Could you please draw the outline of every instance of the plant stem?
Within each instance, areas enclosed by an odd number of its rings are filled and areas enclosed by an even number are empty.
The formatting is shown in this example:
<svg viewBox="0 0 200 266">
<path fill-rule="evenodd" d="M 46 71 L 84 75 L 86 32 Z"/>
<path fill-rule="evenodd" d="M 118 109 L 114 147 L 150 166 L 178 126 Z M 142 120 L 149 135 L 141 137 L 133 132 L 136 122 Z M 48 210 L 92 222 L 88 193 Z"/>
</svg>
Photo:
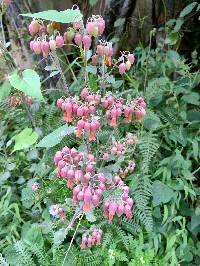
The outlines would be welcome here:
<svg viewBox="0 0 200 266">
<path fill-rule="evenodd" d="M 83 213 L 80 218 L 74 233 L 69 246 L 66 252 L 63 262 L 62 261 L 62 266 L 64 266 L 65 261 L 70 250 L 73 242 L 78 229 L 80 225 L 81 221 L 83 217 Z"/>
<path fill-rule="evenodd" d="M 25 103 L 25 98 L 23 95 L 22 99 L 24 107 L 28 117 L 29 117 L 29 118 L 34 129 L 36 129 L 36 124 L 34 118 L 31 113 L 28 107 L 26 101 Z"/>
<path fill-rule="evenodd" d="M 64 90 L 68 95 L 69 93 L 69 89 L 68 85 L 66 81 L 66 79 L 63 72 L 58 58 L 56 52 L 52 52 L 52 56 L 51 57 L 54 64 L 55 62 L 56 67 L 59 69 L 62 80 L 63 80 Z"/>
</svg>

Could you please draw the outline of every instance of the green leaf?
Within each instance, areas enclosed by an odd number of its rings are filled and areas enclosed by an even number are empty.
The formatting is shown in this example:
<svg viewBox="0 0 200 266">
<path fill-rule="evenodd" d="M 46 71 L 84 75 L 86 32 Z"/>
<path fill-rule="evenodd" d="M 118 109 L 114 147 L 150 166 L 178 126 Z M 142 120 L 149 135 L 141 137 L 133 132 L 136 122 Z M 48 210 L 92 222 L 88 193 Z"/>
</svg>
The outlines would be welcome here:
<svg viewBox="0 0 200 266">
<path fill-rule="evenodd" d="M 28 209 L 31 208 L 34 203 L 34 195 L 31 189 L 32 188 L 27 187 L 25 188 L 23 188 L 21 193 L 21 197 L 22 205 L 26 208 Z"/>
<path fill-rule="evenodd" d="M 200 121 L 200 112 L 197 110 L 189 110 L 187 113 L 187 119 L 192 122 L 193 121 Z"/>
<path fill-rule="evenodd" d="M 114 26 L 114 27 L 118 27 L 123 25 L 125 22 L 125 18 L 119 18 L 115 21 Z"/>
<path fill-rule="evenodd" d="M 11 89 L 11 85 L 10 85 L 9 81 L 5 81 L 1 87 L 0 88 L 0 102 L 1 102 L 7 98 L 10 93 Z"/>
<path fill-rule="evenodd" d="M 64 240 L 68 232 L 63 228 L 60 229 L 54 233 L 54 240 L 53 238 L 54 245 L 60 245 Z"/>
<path fill-rule="evenodd" d="M 192 11 L 198 3 L 196 2 L 194 2 L 188 5 L 181 11 L 179 16 L 180 18 L 184 17 L 190 13 L 191 11 L 192 13 Z"/>
<path fill-rule="evenodd" d="M 25 227 L 24 225 L 23 230 L 22 239 L 29 244 L 35 244 L 41 246 L 43 246 L 44 242 L 41 229 L 40 229 L 39 225 L 35 224 L 29 225 L 31 224 L 25 224 Z"/>
<path fill-rule="evenodd" d="M 121 87 L 124 82 L 123 80 L 117 80 L 111 85 L 116 89 L 117 89 Z"/>
<path fill-rule="evenodd" d="M 191 220 L 191 230 L 193 231 L 196 227 L 200 225 L 200 216 L 192 215 Z"/>
<path fill-rule="evenodd" d="M 15 145 L 13 151 L 14 152 L 18 150 L 21 150 L 26 149 L 30 147 L 36 142 L 38 138 L 38 134 L 35 132 L 30 128 L 26 128 L 18 134 L 13 137 L 15 141 Z"/>
<path fill-rule="evenodd" d="M 56 145 L 61 142 L 64 137 L 73 133 L 76 128 L 76 127 L 65 125 L 62 126 L 55 130 L 51 133 L 44 137 L 36 146 L 37 147 L 51 148 L 52 147 Z"/>
<path fill-rule="evenodd" d="M 16 89 L 21 91 L 25 93 L 25 95 L 31 96 L 36 99 L 41 100 L 43 99 L 43 97 L 41 93 L 41 87 L 40 78 L 38 74 L 33 70 L 29 69 L 27 69 L 22 72 L 22 75 L 20 75 L 16 72 L 13 73 L 9 78 L 10 84 Z"/>
<path fill-rule="evenodd" d="M 106 80 L 107 82 L 111 84 L 115 84 L 116 80 L 115 82 L 115 79 L 113 75 L 111 75 L 107 77 Z"/>
<path fill-rule="evenodd" d="M 91 88 L 93 92 L 97 92 L 98 88 L 98 85 L 96 75 L 91 75 L 93 74 L 89 75 L 89 80 L 90 88 Z"/>
<path fill-rule="evenodd" d="M 165 44 L 174 45 L 179 41 L 180 37 L 179 33 L 177 32 L 170 32 L 166 38 L 165 40 Z"/>
<path fill-rule="evenodd" d="M 90 222 L 95 222 L 96 220 L 96 218 L 93 211 L 89 211 L 91 212 L 86 212 L 85 215 L 86 215 L 86 219 Z"/>
<path fill-rule="evenodd" d="M 30 14 L 32 13 L 22 14 L 19 15 L 23 16 L 41 19 L 58 22 L 63 23 L 67 23 L 78 22 L 82 20 L 82 16 L 83 16 L 78 9 L 72 10 L 74 9 L 68 9 L 64 11 L 50 10 L 36 13 Z"/>
<path fill-rule="evenodd" d="M 181 99 L 185 102 L 191 104 L 198 105 L 200 104 L 199 99 L 200 97 L 198 93 L 192 92 L 190 94 L 184 95 Z"/>
<path fill-rule="evenodd" d="M 176 24 L 174 28 L 174 32 L 178 32 L 181 28 L 181 27 L 184 22 L 183 18 L 179 18 L 176 20 Z"/>
<path fill-rule="evenodd" d="M 172 189 L 170 188 L 166 185 L 160 181 L 156 180 L 157 181 L 154 181 L 152 189 L 153 199 L 153 205 L 156 206 L 160 205 L 162 203 L 166 203 L 170 201 L 174 194 Z"/>
<path fill-rule="evenodd" d="M 86 70 L 87 72 L 95 75 L 97 72 L 97 68 L 95 66 L 89 65 L 86 67 Z"/>
<path fill-rule="evenodd" d="M 162 124 L 158 116 L 152 112 L 148 111 L 147 115 L 143 117 L 145 118 L 143 119 L 144 127 L 149 130 L 154 130 L 158 128 L 158 127 L 162 125 Z"/>
<path fill-rule="evenodd" d="M 89 0 L 90 7 L 91 6 L 95 6 L 97 4 L 98 0 Z"/>
</svg>

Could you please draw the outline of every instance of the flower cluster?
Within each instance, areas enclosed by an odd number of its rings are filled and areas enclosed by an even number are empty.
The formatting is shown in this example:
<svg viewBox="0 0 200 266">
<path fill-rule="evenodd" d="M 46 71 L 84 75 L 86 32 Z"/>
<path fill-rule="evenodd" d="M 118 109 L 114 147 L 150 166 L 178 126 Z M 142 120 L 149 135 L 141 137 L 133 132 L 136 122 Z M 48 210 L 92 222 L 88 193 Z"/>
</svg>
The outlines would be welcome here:
<svg viewBox="0 0 200 266">
<path fill-rule="evenodd" d="M 103 18 L 99 15 L 94 15 L 88 19 L 85 28 L 83 21 L 72 23 L 73 27 L 69 27 L 62 37 L 61 33 L 59 31 L 59 23 L 51 23 L 45 26 L 42 20 L 33 19 L 29 26 L 29 34 L 35 38 L 30 43 L 30 49 L 36 54 L 42 54 L 46 59 L 50 52 L 54 52 L 58 48 L 62 48 L 65 44 L 74 42 L 77 46 L 82 47 L 86 50 L 90 49 L 92 45 L 92 37 L 96 38 L 100 37 L 103 33 L 105 29 L 105 22 Z M 104 64 L 107 66 L 111 66 L 113 53 L 112 43 L 103 40 L 99 40 L 96 50 L 92 57 L 92 62 L 95 66 L 99 63 L 99 59 L 103 60 Z M 134 54 L 127 52 L 123 51 L 117 62 L 119 73 L 123 74 L 130 69 L 131 65 L 135 62 L 135 58 Z M 75 8 L 79 8 L 76 5 Z"/>
<path fill-rule="evenodd" d="M 137 137 L 129 132 L 124 140 L 116 141 L 114 134 L 114 130 L 109 139 L 105 150 L 97 150 L 102 148 L 100 139 L 95 157 L 92 152 L 95 145 L 91 145 L 89 141 L 95 141 L 97 137 L 97 131 L 110 127 L 114 129 L 120 122 L 140 122 L 142 118 L 146 113 L 146 103 L 142 97 L 134 98 L 128 100 L 114 95 L 110 92 L 105 92 L 105 88 L 104 83 L 109 75 L 106 67 L 112 65 L 113 50 L 111 42 L 100 40 L 96 40 L 97 46 L 94 53 L 91 57 L 93 65 L 99 65 L 100 68 L 98 72 L 100 76 L 99 82 L 101 90 L 95 93 L 88 87 L 87 74 L 85 79 L 86 85 L 82 90 L 79 96 L 63 96 L 57 100 L 57 107 L 63 111 L 64 115 L 64 121 L 76 125 L 75 135 L 79 138 L 83 138 L 86 147 L 84 151 L 80 151 L 75 148 L 64 147 L 55 153 L 54 162 L 57 167 L 57 177 L 62 178 L 67 181 L 67 186 L 72 190 L 72 203 L 78 211 L 87 213 L 94 211 L 97 207 L 101 209 L 105 218 L 111 223 L 115 214 L 119 217 L 124 215 L 130 220 L 133 216 L 133 209 L 134 201 L 129 194 L 129 188 L 122 179 L 135 170 L 135 164 L 129 156 L 129 147 L 137 143 Z M 50 52 L 62 47 L 66 43 L 73 42 L 80 48 L 81 58 L 88 55 L 87 50 L 91 49 L 93 38 L 99 38 L 105 30 L 105 20 L 100 16 L 95 15 L 88 19 L 85 26 L 83 21 L 72 23 L 72 27 L 67 30 L 62 37 L 59 31 L 59 25 L 54 23 L 44 26 L 42 21 L 34 19 L 29 26 L 29 32 L 35 38 L 30 43 L 31 49 L 37 54 L 42 54 L 46 58 Z M 94 228 L 83 234 L 82 239 L 81 248 L 89 247 L 101 244 L 102 230 Z M 131 65 L 135 63 L 135 58 L 134 54 L 123 51 L 114 65 L 118 67 L 119 73 L 123 74 L 130 69 Z M 50 213 L 55 217 L 64 219 L 64 209 L 58 204 L 50 206 Z M 117 168 L 110 170 L 114 173 L 114 177 L 107 170 L 111 161 L 115 161 L 120 156 L 120 162 L 116 162 Z M 34 183 L 31 190 L 35 191 L 39 188 L 38 183 Z"/>
<path fill-rule="evenodd" d="M 109 221 L 111 222 L 113 216 L 118 209 L 118 206 L 124 205 L 124 212 L 128 218 L 132 218 L 132 214 L 131 210 L 133 203 L 128 195 L 128 188 L 119 176 L 115 176 L 113 180 L 107 179 L 105 175 L 101 172 L 97 173 L 95 170 L 95 166 L 96 162 L 94 156 L 83 152 L 79 152 L 74 148 L 71 149 L 67 147 L 63 147 L 62 151 L 57 151 L 54 158 L 54 161 L 58 168 L 58 177 L 67 178 L 68 180 L 68 187 L 73 188 L 73 192 L 72 203 L 76 205 L 82 202 L 84 203 L 83 210 L 86 212 L 90 212 L 94 208 L 98 207 L 101 203 L 102 197 L 104 191 L 109 191 L 109 201 L 107 198 L 106 203 L 108 206 L 110 215 L 109 216 Z M 114 195 L 117 190 L 120 195 Z M 117 206 L 116 210 L 114 212 L 113 206 Z M 105 210 L 105 202 L 104 204 L 104 212 Z M 120 211 L 116 213 L 120 214 Z"/>
<path fill-rule="evenodd" d="M 135 58 L 134 54 L 132 54 L 128 52 L 121 52 L 121 57 L 119 58 L 119 62 L 122 62 L 118 65 L 119 71 L 120 74 L 124 74 L 126 71 L 130 70 L 131 65 L 135 62 Z"/>
<path fill-rule="evenodd" d="M 50 214 L 54 217 L 57 218 L 59 218 L 64 219 L 65 215 L 64 210 L 59 204 L 54 204 L 56 205 L 51 205 L 49 209 Z"/>
<path fill-rule="evenodd" d="M 125 178 L 128 174 L 132 173 L 135 169 L 135 165 L 136 166 L 134 161 L 129 160 L 128 162 L 128 166 L 123 169 L 119 169 L 118 172 L 121 178 Z"/>
<path fill-rule="evenodd" d="M 81 249 L 85 249 L 86 246 L 91 247 L 96 244 L 96 245 L 100 245 L 101 243 L 102 234 L 102 230 L 100 229 L 96 229 L 92 230 L 92 232 L 88 232 L 82 235 Z"/>
<path fill-rule="evenodd" d="M 89 88 L 85 88 L 81 91 L 80 98 L 74 97 L 69 97 L 67 98 L 63 97 L 57 100 L 57 105 L 64 113 L 64 120 L 67 122 L 71 122 L 77 118 L 82 118 L 77 121 L 77 127 L 76 136 L 81 137 L 83 133 L 90 132 L 89 138 L 90 142 L 95 140 L 95 133 L 100 127 L 102 123 L 99 121 L 99 117 L 101 117 L 101 119 L 106 118 L 110 126 L 113 127 L 117 126 L 119 118 L 123 117 L 129 124 L 132 120 L 134 114 L 136 118 L 135 121 L 141 122 L 142 116 L 146 114 L 146 104 L 141 96 L 137 99 L 133 99 L 130 103 L 125 104 L 123 98 L 116 98 L 111 94 L 109 94 L 104 97 L 97 93 L 96 95 L 91 92 Z"/>
<path fill-rule="evenodd" d="M 108 193 L 106 199 L 103 204 L 103 208 L 104 210 L 103 215 L 104 217 L 109 219 L 109 222 L 112 222 L 113 217 L 116 213 L 119 217 L 123 214 L 125 214 L 128 219 L 131 219 L 133 215 L 132 210 L 133 205 L 134 203 L 133 199 L 129 197 L 129 187 L 123 182 L 119 176 L 115 176 L 113 179 L 112 190 L 116 192 L 117 191 L 118 191 L 117 195 L 113 195 L 115 196 L 113 197 L 112 193 Z"/>
<path fill-rule="evenodd" d="M 34 37 L 34 40 L 30 41 L 30 49 L 36 54 L 42 54 L 44 58 L 48 57 L 49 53 L 54 51 L 58 48 L 59 48 L 63 47 L 64 43 L 64 38 L 56 29 L 57 25 L 55 24 L 50 24 L 46 26 L 44 26 L 42 21 L 35 19 L 33 19 L 29 26 L 29 31 L 30 35 Z M 52 33 L 50 29 L 49 30 L 49 25 L 54 28 Z"/>
<path fill-rule="evenodd" d="M 8 104 L 12 107 L 17 107 L 22 105 L 23 101 L 22 96 L 20 94 L 16 93 L 12 95 L 11 95 L 8 100 Z M 30 106 L 33 104 L 33 98 L 30 96 L 25 96 L 24 99 L 24 103 Z"/>
<path fill-rule="evenodd" d="M 92 37 L 96 37 L 95 38 L 99 36 L 104 32 L 105 26 L 105 22 L 103 18 L 100 16 L 98 15 L 94 16 L 94 15 L 90 18 L 89 18 L 86 24 L 86 28 L 84 28 L 84 26 L 82 22 L 77 23 L 73 24 L 73 26 L 76 30 L 76 32 L 74 36 L 74 43 L 79 46 L 82 45 L 86 50 L 90 49 L 92 42 Z"/>
</svg>

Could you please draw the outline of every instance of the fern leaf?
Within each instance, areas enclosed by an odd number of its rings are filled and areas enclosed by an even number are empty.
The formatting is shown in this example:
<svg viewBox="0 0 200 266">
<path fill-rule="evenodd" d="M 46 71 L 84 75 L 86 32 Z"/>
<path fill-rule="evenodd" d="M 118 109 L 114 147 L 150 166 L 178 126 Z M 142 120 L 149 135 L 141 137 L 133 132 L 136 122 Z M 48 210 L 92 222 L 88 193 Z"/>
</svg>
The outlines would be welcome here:
<svg viewBox="0 0 200 266">
<path fill-rule="evenodd" d="M 27 249 L 34 255 L 39 263 L 39 265 L 43 266 L 47 266 L 51 263 L 49 263 L 49 259 L 46 254 L 45 250 L 44 250 L 39 246 L 35 244 L 30 244 L 32 245 L 27 245 Z"/>
<path fill-rule="evenodd" d="M 27 249 L 24 243 L 20 240 L 21 241 L 17 241 L 14 245 L 15 250 L 19 258 L 19 262 L 20 266 L 35 266 L 35 262 L 34 264 L 32 257 L 30 253 Z"/>
<path fill-rule="evenodd" d="M 148 173 L 149 169 L 149 166 L 152 161 L 152 159 L 156 153 L 159 147 L 159 145 L 157 139 L 157 135 L 155 134 L 149 133 L 145 133 L 140 140 L 139 148 L 140 152 L 141 153 L 143 158 L 142 163 L 142 167 L 143 173 Z"/>
<path fill-rule="evenodd" d="M 148 177 L 149 176 L 139 176 L 137 185 L 134 190 L 133 192 L 133 196 L 135 200 L 135 207 L 134 212 L 135 210 L 135 215 L 145 227 L 147 231 L 151 231 L 153 228 L 153 224 L 152 211 L 150 207 L 148 207 L 149 202 L 152 195 L 152 188 L 151 183 Z"/>
</svg>

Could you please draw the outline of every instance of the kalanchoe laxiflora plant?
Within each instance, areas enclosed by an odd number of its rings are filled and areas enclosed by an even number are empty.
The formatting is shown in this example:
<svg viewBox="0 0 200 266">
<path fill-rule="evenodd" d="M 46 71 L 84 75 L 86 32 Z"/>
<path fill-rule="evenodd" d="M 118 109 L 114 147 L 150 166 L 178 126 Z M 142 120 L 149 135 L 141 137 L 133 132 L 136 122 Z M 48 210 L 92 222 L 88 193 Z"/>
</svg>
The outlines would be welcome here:
<svg viewBox="0 0 200 266">
<path fill-rule="evenodd" d="M 89 85 L 87 69 L 87 52 L 92 46 L 93 38 L 99 38 L 105 30 L 105 20 L 100 16 L 95 15 L 88 19 L 85 28 L 83 21 L 77 22 L 62 35 L 57 29 L 57 25 L 51 24 L 44 26 L 42 21 L 33 19 L 29 27 L 29 32 L 35 38 L 30 43 L 30 48 L 37 54 L 42 54 L 45 58 L 52 52 L 68 43 L 73 41 L 80 49 L 81 54 L 83 58 L 85 69 L 85 85 L 81 90 L 80 95 L 73 96 L 68 94 L 63 96 L 57 100 L 57 107 L 64 112 L 64 121 L 75 126 L 75 136 L 81 139 L 86 147 L 84 151 L 78 149 L 74 147 L 65 146 L 61 150 L 57 151 L 54 157 L 54 162 L 57 168 L 57 179 L 67 180 L 67 186 L 72 190 L 71 199 L 72 205 L 74 205 L 79 214 L 87 214 L 93 212 L 97 207 L 102 213 L 103 217 L 111 223 L 115 215 L 119 217 L 124 215 L 130 220 L 133 216 L 133 210 L 134 202 L 129 193 L 129 188 L 123 179 L 130 173 L 134 171 L 136 166 L 134 161 L 130 157 L 131 147 L 137 143 L 137 137 L 131 133 L 127 133 L 127 137 L 119 141 L 114 138 L 114 132 L 121 123 L 136 123 L 141 122 L 142 116 L 146 114 L 146 103 L 142 97 L 127 99 L 117 96 L 107 90 L 106 78 L 108 78 L 110 73 L 108 70 L 112 65 L 113 61 L 113 54 L 112 43 L 102 40 L 98 40 L 94 53 L 91 57 L 91 63 L 99 68 L 99 91 L 94 93 Z M 122 51 L 120 57 L 114 63 L 114 67 L 116 67 L 121 75 L 128 71 L 135 60 L 135 55 L 126 51 Z M 83 234 L 81 248 L 90 247 L 95 243 L 99 245 L 101 241 L 102 231 L 96 228 L 94 231 Z M 50 209 L 50 213 L 56 218 L 64 219 L 65 211 L 59 204 L 53 204 Z M 99 144 L 98 134 L 107 128 L 112 132 L 108 141 L 106 147 Z M 109 163 L 113 162 L 121 164 L 117 169 L 111 170 L 112 176 L 108 175 L 103 167 L 106 163 L 109 167 Z M 41 187 L 35 182 L 32 187 L 32 191 L 36 191 Z M 122 158 L 123 164 L 117 162 Z M 75 212 L 76 218 L 81 217 Z"/>
</svg>

